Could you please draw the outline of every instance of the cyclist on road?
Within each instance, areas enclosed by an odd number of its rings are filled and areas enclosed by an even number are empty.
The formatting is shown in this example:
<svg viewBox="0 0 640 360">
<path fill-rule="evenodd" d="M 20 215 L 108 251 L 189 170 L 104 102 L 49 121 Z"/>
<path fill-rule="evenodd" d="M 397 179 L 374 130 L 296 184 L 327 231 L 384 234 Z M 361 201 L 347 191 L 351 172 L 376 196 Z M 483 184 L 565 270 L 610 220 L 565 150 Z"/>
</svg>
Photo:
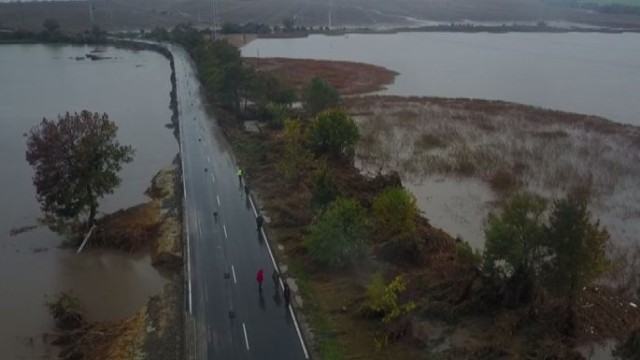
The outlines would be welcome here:
<svg viewBox="0 0 640 360">
<path fill-rule="evenodd" d="M 260 232 L 261 229 L 264 221 L 264 218 L 262 214 L 260 212 L 256 218 L 257 227 L 257 231 Z"/>
<path fill-rule="evenodd" d="M 277 292 L 277 287 L 278 283 L 279 275 L 278 271 L 275 269 L 274 268 L 272 275 L 272 279 L 274 283 L 274 286 Z"/>
</svg>

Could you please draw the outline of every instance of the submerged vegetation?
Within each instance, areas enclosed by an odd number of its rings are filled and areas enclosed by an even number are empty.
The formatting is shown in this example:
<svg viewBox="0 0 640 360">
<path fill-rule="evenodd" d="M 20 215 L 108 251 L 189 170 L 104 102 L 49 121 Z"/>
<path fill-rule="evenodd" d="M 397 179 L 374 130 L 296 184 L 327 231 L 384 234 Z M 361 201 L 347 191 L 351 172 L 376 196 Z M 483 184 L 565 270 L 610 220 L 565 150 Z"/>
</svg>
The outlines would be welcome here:
<svg viewBox="0 0 640 360">
<path fill-rule="evenodd" d="M 347 107 L 359 126 L 362 136 L 356 151 L 361 168 L 367 172 L 386 171 L 400 171 L 407 181 L 432 177 L 476 179 L 487 185 L 500 203 L 519 191 L 534 192 L 548 199 L 558 198 L 570 194 L 584 198 L 588 203 L 593 214 L 606 225 L 616 245 L 627 246 L 636 242 L 634 235 L 638 230 L 636 222 L 630 220 L 637 214 L 640 201 L 640 169 L 637 165 L 640 158 L 640 131 L 634 127 L 615 123 L 599 118 L 539 109 L 526 106 L 495 101 L 451 99 L 384 97 L 371 97 L 345 99 Z M 484 217 L 493 204 L 479 204 Z"/>
</svg>

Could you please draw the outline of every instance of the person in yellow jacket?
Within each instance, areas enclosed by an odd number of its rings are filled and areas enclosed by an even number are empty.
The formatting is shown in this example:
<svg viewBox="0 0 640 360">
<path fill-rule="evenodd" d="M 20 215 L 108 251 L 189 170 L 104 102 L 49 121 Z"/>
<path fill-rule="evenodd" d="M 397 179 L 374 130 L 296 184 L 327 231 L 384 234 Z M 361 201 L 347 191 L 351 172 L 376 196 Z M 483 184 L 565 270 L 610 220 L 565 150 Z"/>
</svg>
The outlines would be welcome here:
<svg viewBox="0 0 640 360">
<path fill-rule="evenodd" d="M 238 167 L 237 174 L 239 181 L 239 183 L 242 184 L 243 171 L 240 167 L 239 169 Z"/>
</svg>

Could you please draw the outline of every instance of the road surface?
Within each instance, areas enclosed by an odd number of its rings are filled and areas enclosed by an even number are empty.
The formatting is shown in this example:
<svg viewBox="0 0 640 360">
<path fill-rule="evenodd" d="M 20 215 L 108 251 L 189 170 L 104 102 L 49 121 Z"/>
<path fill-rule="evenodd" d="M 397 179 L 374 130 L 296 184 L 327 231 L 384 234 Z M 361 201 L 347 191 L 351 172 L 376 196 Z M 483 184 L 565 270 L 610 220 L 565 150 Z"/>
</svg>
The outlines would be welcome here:
<svg viewBox="0 0 640 360">
<path fill-rule="evenodd" d="M 256 210 L 252 201 L 245 193 L 236 174 L 237 168 L 229 147 L 215 121 L 208 115 L 202 102 L 194 68 L 185 50 L 175 46 L 168 46 L 174 56 L 180 126 L 180 140 L 184 180 L 187 244 L 188 272 L 187 300 L 188 310 L 195 319 L 195 359 L 306 359 L 308 355 L 301 338 L 299 328 L 291 309 L 285 309 L 280 282 L 275 285 L 271 278 L 275 264 L 267 243 L 256 229 Z M 262 292 L 258 290 L 256 275 L 260 268 L 264 269 L 265 278 Z"/>
</svg>

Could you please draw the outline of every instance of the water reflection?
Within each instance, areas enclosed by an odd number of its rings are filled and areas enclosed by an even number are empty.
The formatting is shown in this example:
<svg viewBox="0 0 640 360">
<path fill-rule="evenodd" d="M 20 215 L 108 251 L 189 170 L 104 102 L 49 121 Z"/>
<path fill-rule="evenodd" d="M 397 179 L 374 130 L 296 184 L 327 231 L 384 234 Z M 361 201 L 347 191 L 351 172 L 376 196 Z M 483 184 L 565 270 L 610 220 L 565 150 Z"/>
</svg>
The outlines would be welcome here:
<svg viewBox="0 0 640 360">
<path fill-rule="evenodd" d="M 350 34 L 346 36 L 312 36 L 302 39 L 256 39 L 242 48 L 243 56 L 256 56 L 257 52 L 263 57 L 279 57 L 353 61 L 379 65 L 400 73 L 385 94 L 407 96 L 419 95 L 429 96 L 496 99 L 573 112 L 598 115 L 620 122 L 640 125 L 640 109 L 637 105 L 637 94 L 640 89 L 640 34 L 629 33 L 621 34 L 574 33 L 558 34 L 538 33 L 478 34 L 460 33 L 402 33 L 377 35 Z"/>
<path fill-rule="evenodd" d="M 101 61 L 75 61 L 91 51 L 91 47 L 56 45 L 1 45 L 0 52 L 1 83 L 0 96 L 0 163 L 4 169 L 0 181 L 0 240 L 0 345 L 3 358 L 40 358 L 45 352 L 40 334 L 52 331 L 52 322 L 43 305 L 47 296 L 63 290 L 73 290 L 80 298 L 90 320 L 115 320 L 131 315 L 145 303 L 149 296 L 160 292 L 167 279 L 150 265 L 150 257 L 145 253 L 130 255 L 112 251 L 87 249 L 79 257 L 72 250 L 60 249 L 61 238 L 44 227 L 14 236 L 9 235 L 12 229 L 38 224 L 40 213 L 31 181 L 32 171 L 25 160 L 25 139 L 21 136 L 45 117 L 53 117 L 61 113 L 86 109 L 108 113 L 119 127 L 118 140 L 124 144 L 131 144 L 136 150 L 134 161 L 125 165 L 121 173 L 123 184 L 101 202 L 101 211 L 110 212 L 148 200 L 143 194 L 155 172 L 170 163 L 179 149 L 171 132 L 163 126 L 170 120 L 169 102 L 169 62 L 158 54 L 145 51 L 135 53 L 108 47 L 106 55 L 112 59 Z"/>
</svg>

